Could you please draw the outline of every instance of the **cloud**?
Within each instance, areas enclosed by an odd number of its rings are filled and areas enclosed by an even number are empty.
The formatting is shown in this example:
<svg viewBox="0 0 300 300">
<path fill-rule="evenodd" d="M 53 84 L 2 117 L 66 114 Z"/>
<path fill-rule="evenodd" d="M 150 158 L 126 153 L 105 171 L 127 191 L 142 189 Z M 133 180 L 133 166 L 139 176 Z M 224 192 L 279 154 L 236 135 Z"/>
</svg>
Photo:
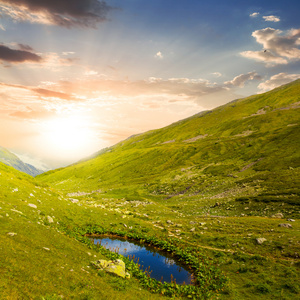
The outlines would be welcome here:
<svg viewBox="0 0 300 300">
<path fill-rule="evenodd" d="M 48 0 L 0 0 L 0 15 L 6 15 L 16 21 L 27 21 L 27 22 L 61 26 L 69 28 L 76 26 L 77 27 L 95 27 L 97 23 L 107 20 L 107 15 L 113 8 L 104 1 L 92 0 Z"/>
<path fill-rule="evenodd" d="M 21 85 L 1 83 L 0 81 L 0 88 L 5 89 L 5 88 L 20 89 L 30 91 L 41 96 L 43 98 L 55 98 L 63 100 L 77 100 L 70 94 L 68 94 L 63 92 L 59 92 L 47 89 L 36 87 L 27 86 Z"/>
<path fill-rule="evenodd" d="M 215 72 L 211 73 L 211 74 L 217 77 L 221 77 L 223 75 L 219 72 Z"/>
<path fill-rule="evenodd" d="M 4 31 L 6 31 L 5 27 L 1 24 L 0 25 L 0 29 Z"/>
<path fill-rule="evenodd" d="M 27 51 L 28 51 L 32 52 L 33 50 L 33 48 L 28 45 L 19 43 L 20 44 L 17 44 L 20 50 Z"/>
<path fill-rule="evenodd" d="M 280 18 L 276 16 L 272 15 L 268 16 L 263 16 L 263 18 L 265 21 L 278 22 L 280 21 Z"/>
<path fill-rule="evenodd" d="M 260 80 L 263 78 L 255 72 L 250 72 L 246 74 L 242 74 L 237 76 L 232 80 L 230 81 L 226 81 L 224 84 L 229 87 L 230 86 L 240 87 L 244 87 L 246 81 L 253 80 Z"/>
<path fill-rule="evenodd" d="M 257 88 L 261 91 L 259 92 L 265 92 L 273 89 L 284 84 L 291 82 L 300 78 L 300 74 L 294 74 L 280 73 L 273 76 L 268 80 L 259 84 Z"/>
<path fill-rule="evenodd" d="M 272 66 L 280 64 L 287 64 L 291 61 L 296 60 L 300 60 L 300 51 L 299 47 L 300 43 L 300 29 L 292 29 L 284 33 L 282 31 L 268 27 L 263 29 L 254 31 L 252 35 L 258 43 L 262 45 L 264 50 L 260 51 L 246 51 L 239 53 L 244 57 L 252 59 L 266 63 L 267 66 Z"/>
<path fill-rule="evenodd" d="M 161 51 L 160 51 L 158 52 L 157 52 L 155 56 L 156 58 L 163 59 L 163 55 Z"/>
<path fill-rule="evenodd" d="M 260 12 L 255 12 L 251 14 L 250 13 L 250 17 L 254 18 L 257 17 L 258 17 L 259 13 Z"/>
<path fill-rule="evenodd" d="M 42 61 L 42 57 L 32 52 L 24 50 L 18 50 L 12 49 L 4 45 L 0 45 L 0 60 L 5 61 L 12 63 L 21 63 L 30 61 L 31 62 L 40 62 Z"/>
</svg>

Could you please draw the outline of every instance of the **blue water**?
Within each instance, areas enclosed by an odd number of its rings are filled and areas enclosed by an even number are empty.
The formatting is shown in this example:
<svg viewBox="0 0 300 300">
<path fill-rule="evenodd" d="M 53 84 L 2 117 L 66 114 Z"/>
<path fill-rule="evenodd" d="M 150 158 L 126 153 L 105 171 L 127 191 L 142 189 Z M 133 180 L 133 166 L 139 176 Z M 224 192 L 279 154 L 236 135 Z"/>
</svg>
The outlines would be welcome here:
<svg viewBox="0 0 300 300">
<path fill-rule="evenodd" d="M 143 270 L 150 269 L 150 277 L 151 277 L 163 282 L 171 282 L 173 276 L 173 282 L 175 279 L 177 284 L 191 284 L 191 274 L 176 262 L 172 256 L 153 248 L 137 242 L 130 241 L 120 238 L 96 237 L 98 238 L 92 238 L 95 244 L 100 244 L 104 247 L 120 254 L 126 257 L 133 259 L 140 264 Z"/>
</svg>

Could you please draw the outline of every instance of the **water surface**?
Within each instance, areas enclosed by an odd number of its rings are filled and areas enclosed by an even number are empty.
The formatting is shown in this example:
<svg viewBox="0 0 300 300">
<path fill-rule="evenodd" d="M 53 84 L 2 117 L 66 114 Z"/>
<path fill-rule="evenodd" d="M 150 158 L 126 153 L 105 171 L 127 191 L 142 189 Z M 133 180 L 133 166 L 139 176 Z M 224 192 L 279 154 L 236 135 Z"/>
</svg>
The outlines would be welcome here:
<svg viewBox="0 0 300 300">
<path fill-rule="evenodd" d="M 100 244 L 104 247 L 120 254 L 126 257 L 133 259 L 140 264 L 142 269 L 145 270 L 150 267 L 150 275 L 151 277 L 163 282 L 169 282 L 176 280 L 176 284 L 191 284 L 191 274 L 177 261 L 170 254 L 141 243 L 134 241 L 123 239 L 119 237 L 118 238 L 108 237 L 95 237 L 91 239 L 94 241 L 94 244 Z"/>
</svg>

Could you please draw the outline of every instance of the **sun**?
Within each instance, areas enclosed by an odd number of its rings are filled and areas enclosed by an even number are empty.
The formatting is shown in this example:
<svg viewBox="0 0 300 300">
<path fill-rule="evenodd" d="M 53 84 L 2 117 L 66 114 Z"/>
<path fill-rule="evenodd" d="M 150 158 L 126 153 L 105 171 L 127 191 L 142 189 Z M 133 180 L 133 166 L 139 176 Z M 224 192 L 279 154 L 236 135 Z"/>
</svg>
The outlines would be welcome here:
<svg viewBox="0 0 300 300">
<path fill-rule="evenodd" d="M 62 118 L 56 118 L 48 121 L 44 123 L 43 138 L 45 142 L 49 148 L 48 150 L 54 151 L 57 155 L 70 157 L 84 155 L 91 145 L 91 144 L 95 138 L 95 133 L 93 132 L 91 124 L 84 118 L 80 116 L 70 116 Z"/>
</svg>

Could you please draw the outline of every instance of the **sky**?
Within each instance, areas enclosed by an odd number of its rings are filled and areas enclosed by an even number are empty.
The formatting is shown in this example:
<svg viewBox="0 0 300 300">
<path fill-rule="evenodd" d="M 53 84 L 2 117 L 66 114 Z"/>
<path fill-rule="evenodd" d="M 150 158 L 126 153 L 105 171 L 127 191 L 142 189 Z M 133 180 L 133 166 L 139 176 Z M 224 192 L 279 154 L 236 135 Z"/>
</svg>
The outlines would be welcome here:
<svg viewBox="0 0 300 300">
<path fill-rule="evenodd" d="M 209 110 L 238 98 L 268 91 L 276 87 L 300 78 L 300 0 L 275 1 L 193 0 L 84 0 L 0 0 L 0 145 L 19 155 L 23 159 L 39 167 L 58 168 L 75 162 L 105 147 L 111 146 L 131 135 L 162 127 L 205 110 Z"/>
</svg>

